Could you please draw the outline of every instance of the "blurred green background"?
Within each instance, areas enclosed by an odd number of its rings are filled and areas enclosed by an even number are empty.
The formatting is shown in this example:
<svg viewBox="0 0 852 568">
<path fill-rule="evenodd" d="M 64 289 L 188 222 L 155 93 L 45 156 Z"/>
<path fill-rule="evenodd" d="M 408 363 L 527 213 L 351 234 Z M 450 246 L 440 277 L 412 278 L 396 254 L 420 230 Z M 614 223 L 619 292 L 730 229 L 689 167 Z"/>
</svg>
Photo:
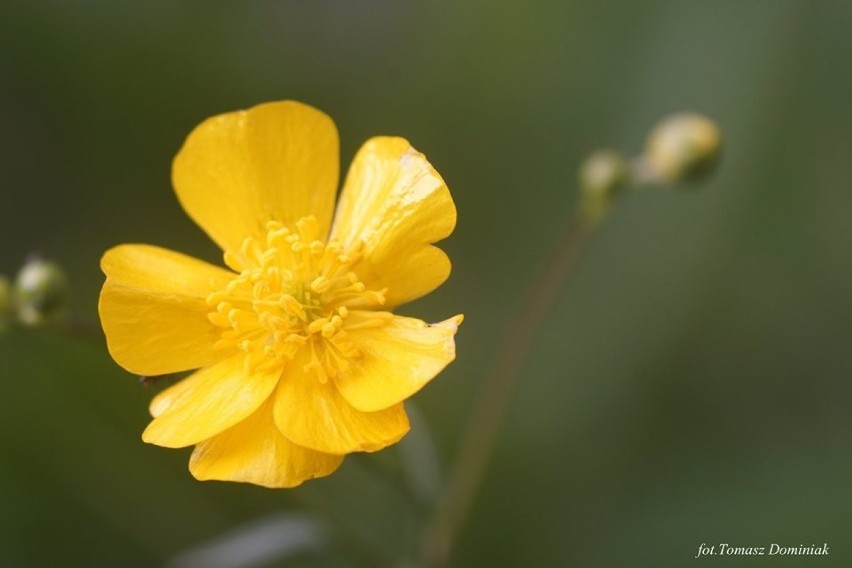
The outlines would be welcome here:
<svg viewBox="0 0 852 568">
<path fill-rule="evenodd" d="M 523 292 L 575 205 L 577 166 L 590 151 L 607 145 L 635 154 L 653 123 L 672 111 L 696 110 L 718 119 L 727 138 L 723 166 L 698 192 L 656 190 L 628 196 L 592 239 L 527 362 L 473 515 L 458 545 L 457 566 L 520 566 L 851 565 L 852 491 L 852 222 L 852 67 L 852 5 L 848 2 L 644 0 L 640 2 L 373 1 L 53 2 L 7 4 L 0 28 L 0 272 L 11 276 L 31 250 L 63 263 L 73 285 L 72 313 L 95 321 L 101 252 L 117 243 L 146 241 L 218 262 L 218 250 L 182 212 L 170 188 L 170 161 L 191 128 L 213 114 L 284 98 L 303 100 L 331 114 L 341 133 L 343 167 L 364 140 L 376 134 L 402 134 L 428 156 L 452 189 L 459 211 L 458 229 L 444 245 L 454 262 L 453 277 L 439 291 L 401 311 L 430 321 L 465 312 L 456 362 L 416 398 L 444 465 L 451 461 L 472 401 Z M 394 555 L 413 549 L 418 516 L 379 471 L 398 466 L 398 450 L 348 460 L 339 473 L 289 492 L 192 480 L 185 467 L 189 452 L 147 447 L 140 439 L 152 393 L 113 363 L 100 342 L 20 329 L 0 337 L 0 566 L 154 566 L 252 519 L 284 511 L 345 520 L 341 560 L 325 557 L 297 565 L 370 565 L 373 560 L 347 547 L 364 538 Z M 701 542 L 749 546 L 830 544 L 829 558 L 693 558 Z"/>
</svg>

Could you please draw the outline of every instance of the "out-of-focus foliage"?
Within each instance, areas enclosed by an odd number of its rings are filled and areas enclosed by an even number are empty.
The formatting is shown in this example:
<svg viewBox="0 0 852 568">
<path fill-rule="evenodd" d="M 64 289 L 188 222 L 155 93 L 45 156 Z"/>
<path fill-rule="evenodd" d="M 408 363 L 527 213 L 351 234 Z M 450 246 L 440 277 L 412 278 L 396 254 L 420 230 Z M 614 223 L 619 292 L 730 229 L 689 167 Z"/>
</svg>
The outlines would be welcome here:
<svg viewBox="0 0 852 568">
<path fill-rule="evenodd" d="M 450 460 L 470 402 L 528 280 L 574 206 L 579 162 L 599 146 L 639 151 L 648 130 L 663 114 L 692 109 L 717 119 L 725 133 L 725 154 L 716 175 L 697 192 L 650 191 L 624 197 L 591 244 L 531 355 L 474 514 L 460 543 L 458 565 L 684 566 L 703 542 L 756 546 L 830 543 L 832 566 L 852 563 L 844 548 L 852 515 L 852 356 L 848 347 L 852 328 L 852 194 L 849 177 L 852 9 L 848 3 L 782 0 L 687 2 L 678 0 L 538 2 L 258 1 L 259 2 L 19 2 L 4 8 L 0 39 L 0 273 L 13 275 L 31 250 L 61 261 L 69 277 L 72 314 L 95 320 L 101 252 L 117 242 L 149 242 L 217 261 L 215 247 L 185 218 L 169 186 L 170 162 L 189 129 L 207 116 L 269 100 L 294 97 L 334 115 L 341 132 L 344 165 L 367 136 L 401 134 L 427 155 L 451 187 L 459 212 L 459 227 L 446 245 L 455 267 L 449 283 L 407 311 L 434 322 L 460 307 L 467 317 L 458 339 L 458 360 L 418 398 L 443 463 Z M 335 553 L 372 566 L 376 560 L 356 542 L 364 539 L 390 554 L 413 547 L 418 511 L 408 495 L 379 472 L 400 467 L 397 452 L 348 460 L 339 473 L 290 492 L 193 481 L 185 469 L 186 455 L 145 446 L 139 439 L 153 391 L 114 365 L 98 342 L 18 329 L 0 336 L 0 498 L 0 566 L 151 566 L 165 561 L 259 516 L 307 511 L 325 523 L 342 516 Z"/>
</svg>

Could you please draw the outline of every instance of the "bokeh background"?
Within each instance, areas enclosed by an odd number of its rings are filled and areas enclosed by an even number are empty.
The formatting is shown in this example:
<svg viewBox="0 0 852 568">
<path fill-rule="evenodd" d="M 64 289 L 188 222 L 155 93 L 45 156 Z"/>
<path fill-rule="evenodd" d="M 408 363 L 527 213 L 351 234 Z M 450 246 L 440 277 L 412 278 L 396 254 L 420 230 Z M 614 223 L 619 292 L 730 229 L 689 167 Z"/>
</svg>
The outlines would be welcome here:
<svg viewBox="0 0 852 568">
<path fill-rule="evenodd" d="M 72 284 L 71 309 L 76 318 L 95 322 L 101 252 L 114 244 L 146 241 L 218 262 L 218 251 L 182 212 L 170 188 L 170 161 L 192 126 L 214 114 L 284 97 L 305 101 L 330 113 L 340 127 L 344 168 L 362 141 L 375 134 L 402 134 L 426 154 L 449 183 L 459 210 L 459 226 L 444 246 L 454 261 L 453 277 L 438 291 L 404 312 L 434 321 L 464 311 L 457 361 L 415 399 L 444 466 L 451 462 L 473 399 L 524 290 L 575 206 L 577 166 L 586 154 L 603 145 L 636 154 L 653 122 L 672 111 L 696 110 L 714 117 L 725 131 L 725 157 L 715 176 L 696 191 L 651 190 L 627 197 L 588 245 L 526 364 L 475 509 L 458 545 L 457 566 L 520 566 L 851 565 L 852 491 L 852 190 L 852 67 L 852 3 L 839 1 L 494 1 L 137 2 L 48 0 L 7 4 L 0 25 L 0 272 L 12 276 L 31 250 L 63 263 Z M 337 528 L 333 554 L 282 565 L 371 565 L 357 542 L 365 540 L 396 556 L 412 549 L 421 515 L 392 481 L 400 450 L 348 460 L 338 474 L 291 491 L 270 491 L 246 485 L 194 482 L 185 468 L 189 452 L 148 447 L 139 440 L 153 392 L 111 362 L 101 340 L 16 329 L 0 338 L 0 566 L 155 566 L 251 520 L 282 512 L 308 515 Z M 693 558 L 702 542 L 746 546 L 830 544 L 831 556 L 822 559 Z"/>
</svg>

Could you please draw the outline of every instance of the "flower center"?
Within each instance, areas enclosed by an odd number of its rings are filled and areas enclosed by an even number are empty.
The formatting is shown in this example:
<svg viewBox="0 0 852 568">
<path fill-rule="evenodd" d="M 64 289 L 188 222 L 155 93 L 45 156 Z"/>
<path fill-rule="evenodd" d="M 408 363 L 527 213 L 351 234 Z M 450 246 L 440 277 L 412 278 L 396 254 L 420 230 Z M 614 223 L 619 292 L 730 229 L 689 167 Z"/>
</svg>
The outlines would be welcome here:
<svg viewBox="0 0 852 568">
<path fill-rule="evenodd" d="M 369 290 L 351 269 L 361 256 L 361 245 L 345 250 L 339 242 L 324 243 L 320 238 L 319 224 L 313 216 L 302 217 L 293 229 L 275 221 L 267 222 L 265 239 L 245 238 L 238 252 L 226 251 L 225 263 L 239 274 L 222 290 L 209 294 L 206 300 L 213 310 L 207 315 L 213 324 L 224 329 L 217 347 L 228 348 L 236 347 L 250 355 L 246 360 L 248 365 L 279 364 L 291 360 L 303 348 L 310 354 L 304 371 L 315 372 L 322 382 L 348 369 L 349 360 L 360 356 L 359 350 L 349 339 L 348 330 L 384 325 L 392 316 L 388 312 L 374 311 L 384 304 L 386 290 Z"/>
</svg>

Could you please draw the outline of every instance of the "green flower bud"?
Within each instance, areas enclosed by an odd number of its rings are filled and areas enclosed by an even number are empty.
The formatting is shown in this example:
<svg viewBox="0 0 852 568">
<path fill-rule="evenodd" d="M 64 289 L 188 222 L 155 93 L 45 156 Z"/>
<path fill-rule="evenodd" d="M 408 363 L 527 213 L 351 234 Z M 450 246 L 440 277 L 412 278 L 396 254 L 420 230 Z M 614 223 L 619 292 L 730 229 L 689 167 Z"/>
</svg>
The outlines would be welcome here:
<svg viewBox="0 0 852 568">
<path fill-rule="evenodd" d="M 707 117 L 693 113 L 678 113 L 663 119 L 651 132 L 646 142 L 645 158 L 653 176 L 659 181 L 670 183 L 694 181 L 709 172 L 718 162 L 722 144 L 720 131 L 717 125 Z"/>
<path fill-rule="evenodd" d="M 620 154 L 611 150 L 599 150 L 588 157 L 583 163 L 580 170 L 580 181 L 582 192 L 582 204 L 585 214 L 595 220 L 603 216 L 608 209 L 612 201 L 624 187 L 628 179 L 629 170 L 625 161 Z"/>
<path fill-rule="evenodd" d="M 11 293 L 9 281 L 5 276 L 0 275 L 0 332 L 6 329 L 10 320 L 13 309 L 12 295 Z"/>
<path fill-rule="evenodd" d="M 56 263 L 39 259 L 34 259 L 27 262 L 19 272 L 15 280 L 14 293 L 20 322 L 29 326 L 39 326 L 55 322 L 63 316 L 67 297 L 67 282 L 64 272 Z"/>
</svg>

